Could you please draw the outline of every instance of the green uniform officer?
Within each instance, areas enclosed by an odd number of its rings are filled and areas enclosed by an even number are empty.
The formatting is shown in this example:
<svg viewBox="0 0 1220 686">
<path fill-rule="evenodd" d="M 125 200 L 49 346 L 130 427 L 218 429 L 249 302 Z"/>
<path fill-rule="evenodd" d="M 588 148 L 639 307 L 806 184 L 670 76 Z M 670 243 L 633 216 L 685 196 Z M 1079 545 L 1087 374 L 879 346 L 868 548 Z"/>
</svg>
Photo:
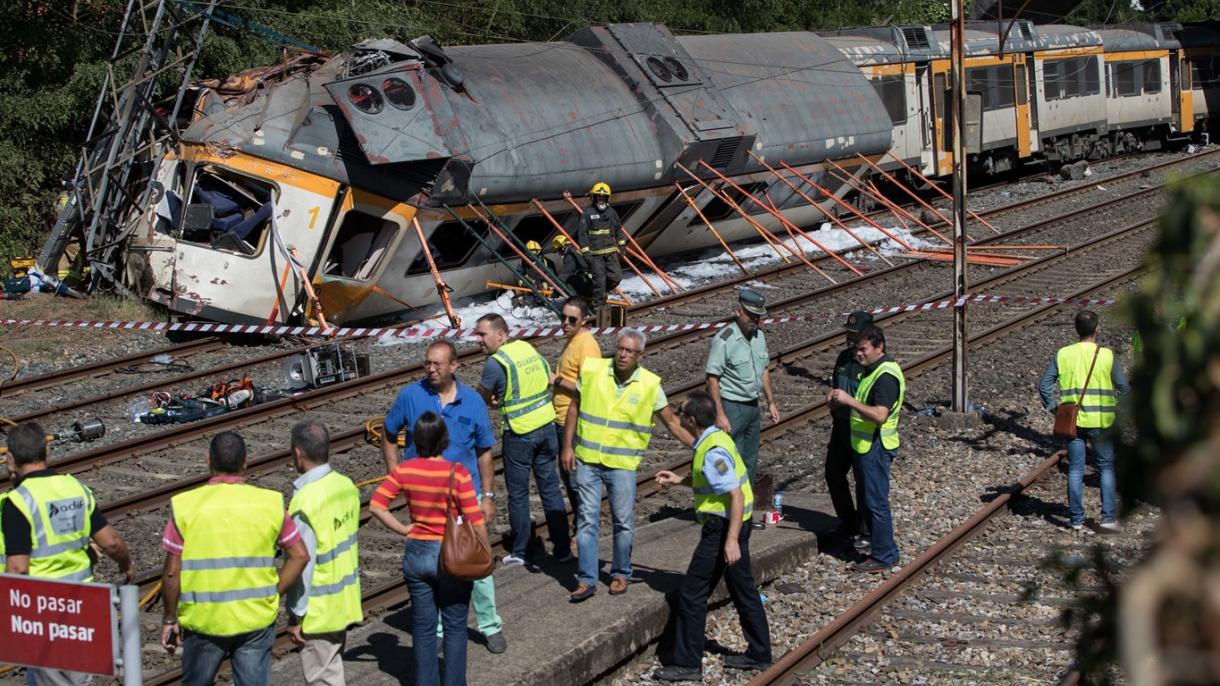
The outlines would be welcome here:
<svg viewBox="0 0 1220 686">
<path fill-rule="evenodd" d="M 740 291 L 733 322 L 713 338 L 706 363 L 707 387 L 717 409 L 716 425 L 731 436 L 745 464 L 751 484 L 756 483 L 761 426 L 760 399 L 764 400 L 772 423 L 779 422 L 779 411 L 774 399 L 768 365 L 769 356 L 765 336 L 758 323 L 766 313 L 764 297 L 756 291 L 747 288 Z"/>
</svg>

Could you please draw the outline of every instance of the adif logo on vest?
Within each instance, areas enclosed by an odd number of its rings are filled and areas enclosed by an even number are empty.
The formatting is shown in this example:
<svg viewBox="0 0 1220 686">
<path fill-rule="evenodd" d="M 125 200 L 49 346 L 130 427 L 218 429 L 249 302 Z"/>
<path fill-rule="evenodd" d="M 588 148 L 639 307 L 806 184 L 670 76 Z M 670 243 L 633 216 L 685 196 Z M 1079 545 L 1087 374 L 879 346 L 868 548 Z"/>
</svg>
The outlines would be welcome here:
<svg viewBox="0 0 1220 686">
<path fill-rule="evenodd" d="M 639 394 L 633 393 L 627 396 L 626 400 L 629 404 L 634 405 L 638 405 L 641 399 Z"/>
<path fill-rule="evenodd" d="M 51 502 L 47 506 L 47 511 L 52 530 L 58 535 L 65 535 L 81 531 L 84 527 L 84 515 L 85 503 L 84 499 L 78 497 Z"/>
</svg>

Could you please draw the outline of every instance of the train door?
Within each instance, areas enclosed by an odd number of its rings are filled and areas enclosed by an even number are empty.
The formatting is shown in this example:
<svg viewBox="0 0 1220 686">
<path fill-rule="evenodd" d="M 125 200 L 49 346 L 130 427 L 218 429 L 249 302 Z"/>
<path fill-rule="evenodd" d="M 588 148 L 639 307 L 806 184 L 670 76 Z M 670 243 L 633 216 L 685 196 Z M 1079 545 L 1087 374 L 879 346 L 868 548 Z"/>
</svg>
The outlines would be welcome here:
<svg viewBox="0 0 1220 686">
<path fill-rule="evenodd" d="M 1022 54 L 1015 54 L 1013 64 L 1013 80 L 1015 91 L 1014 102 L 1015 106 L 1017 146 L 1018 156 L 1022 159 L 1028 158 L 1033 150 L 1031 132 L 1030 105 L 1028 94 L 1028 83 L 1027 68 Z"/>
<path fill-rule="evenodd" d="M 935 175 L 935 147 L 934 116 L 930 100 L 930 69 L 928 64 L 918 64 L 915 68 L 915 80 L 916 104 L 919 114 L 919 123 L 921 134 L 920 172 L 926 175 Z"/>
<path fill-rule="evenodd" d="M 946 60 L 940 60 L 932 62 L 932 78 L 930 84 L 931 91 L 929 99 L 932 104 L 933 112 L 932 150 L 935 165 L 934 169 L 937 176 L 946 176 L 952 174 L 953 166 L 952 153 L 952 136 L 948 126 L 948 98 L 950 61 Z"/>
<path fill-rule="evenodd" d="M 1170 88 L 1171 100 L 1172 124 L 1175 130 L 1180 133 L 1187 133 L 1193 130 L 1194 117 L 1193 112 L 1191 75 L 1189 62 L 1181 59 L 1180 51 L 1170 51 L 1169 56 Z"/>
</svg>

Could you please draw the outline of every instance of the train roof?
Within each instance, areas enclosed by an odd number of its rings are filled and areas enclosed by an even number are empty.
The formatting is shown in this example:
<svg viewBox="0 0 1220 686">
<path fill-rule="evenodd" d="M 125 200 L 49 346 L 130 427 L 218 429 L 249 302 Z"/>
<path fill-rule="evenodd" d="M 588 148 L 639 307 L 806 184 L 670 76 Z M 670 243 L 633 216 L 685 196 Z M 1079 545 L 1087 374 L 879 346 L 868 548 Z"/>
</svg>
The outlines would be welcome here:
<svg viewBox="0 0 1220 686">
<path fill-rule="evenodd" d="M 1191 23 L 1182 25 L 1176 35 L 1182 47 L 1187 49 L 1194 48 L 1213 48 L 1220 47 L 1220 24 L 1213 22 L 1206 23 Z"/>
<path fill-rule="evenodd" d="M 826 39 L 857 65 L 916 62 L 948 57 L 948 53 L 943 51 L 933 36 L 930 27 L 918 25 L 897 25 L 882 27 L 858 27 L 816 32 Z"/>
<path fill-rule="evenodd" d="M 1102 25 L 1091 27 L 1103 37 L 1103 43 L 1106 52 L 1166 49 L 1178 49 L 1181 45 L 1177 37 L 1182 28 L 1181 24 L 1169 22 L 1163 23 L 1136 23 L 1109 25 Z"/>
<path fill-rule="evenodd" d="M 965 36 L 966 55 L 992 55 L 998 53 L 1001 33 L 1008 29 L 1008 35 L 1004 37 L 1003 52 L 1008 53 L 1040 51 L 1069 48 L 1102 46 L 1101 36 L 1095 31 L 1084 27 L 1068 25 L 1034 25 L 1028 21 L 1017 20 L 1009 30 L 1007 22 L 1001 27 L 1000 22 L 988 21 L 968 21 Z M 934 32 L 937 40 L 947 53 L 950 48 L 950 33 L 948 25 L 937 25 Z"/>
</svg>

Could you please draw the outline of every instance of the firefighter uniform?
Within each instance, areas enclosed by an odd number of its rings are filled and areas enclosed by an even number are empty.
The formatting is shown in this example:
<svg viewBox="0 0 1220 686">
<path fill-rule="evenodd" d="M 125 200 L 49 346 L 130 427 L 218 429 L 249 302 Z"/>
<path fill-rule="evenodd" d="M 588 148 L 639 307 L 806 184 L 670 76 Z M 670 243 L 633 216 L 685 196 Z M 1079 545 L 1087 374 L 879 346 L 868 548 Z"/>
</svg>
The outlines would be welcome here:
<svg viewBox="0 0 1220 686">
<path fill-rule="evenodd" d="M 616 288 L 621 281 L 621 267 L 618 253 L 626 245 L 620 218 L 614 208 L 607 205 L 604 209 L 598 209 L 595 203 L 583 210 L 579 222 L 576 240 L 581 247 L 581 251 L 588 261 L 592 279 L 592 304 L 595 310 L 605 304 L 608 292 Z M 595 198 L 603 195 L 608 199 L 610 188 L 602 183 L 595 185 L 592 194 Z"/>
</svg>

